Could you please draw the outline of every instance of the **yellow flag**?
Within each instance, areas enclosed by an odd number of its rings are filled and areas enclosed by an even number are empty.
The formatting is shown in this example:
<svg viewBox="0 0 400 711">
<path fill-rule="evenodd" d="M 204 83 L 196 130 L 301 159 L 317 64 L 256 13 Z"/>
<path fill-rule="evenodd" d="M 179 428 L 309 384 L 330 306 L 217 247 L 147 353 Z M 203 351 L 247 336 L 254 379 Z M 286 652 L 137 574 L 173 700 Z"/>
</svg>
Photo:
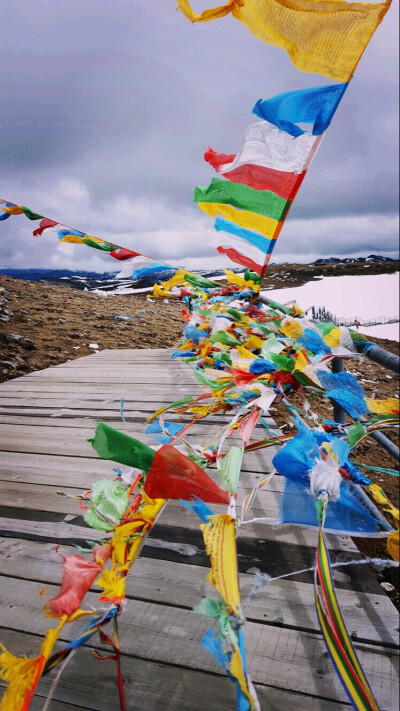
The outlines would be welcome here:
<svg viewBox="0 0 400 711">
<path fill-rule="evenodd" d="M 377 414 L 390 414 L 394 413 L 397 414 L 399 411 L 399 399 L 395 398 L 388 398 L 384 400 L 377 400 L 368 398 L 364 398 L 367 405 L 369 412 Z"/>
<path fill-rule="evenodd" d="M 299 370 L 302 371 L 307 367 L 308 363 L 303 353 L 299 351 L 296 357 L 296 361 L 295 370 Z"/>
<path fill-rule="evenodd" d="M 166 291 L 165 291 L 156 283 L 155 283 L 153 288 L 153 292 L 152 296 L 155 298 L 164 298 L 168 296 L 171 296 L 170 292 Z"/>
<path fill-rule="evenodd" d="M 324 339 L 327 345 L 331 348 L 335 347 L 340 345 L 341 336 L 341 332 L 340 328 L 336 327 L 334 327 L 328 334 L 324 336 Z"/>
<path fill-rule="evenodd" d="M 168 281 L 161 282 L 161 286 L 168 292 L 172 287 L 183 284 L 187 283 L 185 280 L 185 274 L 188 271 L 183 269 L 179 269 Z"/>
<path fill-rule="evenodd" d="M 241 288 L 250 288 L 254 290 L 254 291 L 258 290 L 259 285 L 251 280 L 246 280 L 238 275 L 227 269 L 224 269 L 224 271 L 227 276 L 227 281 L 237 285 Z M 250 321 L 245 315 L 244 315 L 242 314 L 241 323 Z"/>
<path fill-rule="evenodd" d="M 211 217 L 216 217 L 220 215 L 226 219 L 234 222 L 242 228 L 255 231 L 269 239 L 274 239 L 278 236 L 282 223 L 267 217 L 245 210 L 238 209 L 230 205 L 226 205 L 221 203 L 209 203 L 201 202 L 197 204 L 199 208 Z"/>
<path fill-rule="evenodd" d="M 254 360 L 256 356 L 249 350 L 243 346 L 238 346 L 236 350 L 240 359 L 249 359 Z"/>
<path fill-rule="evenodd" d="M 207 554 L 211 557 L 211 570 L 208 576 L 208 580 L 217 590 L 225 602 L 231 614 L 236 616 L 240 603 L 240 598 L 238 582 L 235 530 L 235 519 L 227 514 L 221 514 L 209 518 L 209 523 L 199 526 L 202 530 Z"/>
<path fill-rule="evenodd" d="M 320 73 L 336 81 L 345 82 L 349 81 L 367 44 L 389 8 L 391 0 L 381 3 L 348 2 L 344 0 L 231 0 L 222 6 L 206 10 L 200 14 L 194 13 L 188 0 L 178 0 L 178 7 L 191 22 L 205 22 L 222 17 L 230 13 L 247 27 L 250 32 L 263 41 L 286 50 L 295 66 L 302 71 Z"/>
<path fill-rule="evenodd" d="M 243 661 L 239 649 L 236 647 L 232 656 L 229 670 L 231 675 L 236 678 L 240 686 L 241 690 L 246 697 L 249 703 L 251 711 L 255 708 L 254 704 L 254 700 L 252 696 L 249 691 L 248 685 L 243 667 Z"/>
<path fill-rule="evenodd" d="M 11 206 L 3 207 L 3 211 L 11 215 L 16 215 L 23 214 L 24 211 L 21 206 L 13 205 Z"/>
<path fill-rule="evenodd" d="M 394 560 L 399 561 L 399 531 L 394 531 L 388 538 L 387 543 L 387 547 L 390 554 Z"/>
<path fill-rule="evenodd" d="M 42 673 L 43 669 L 51 654 L 61 631 L 68 618 L 64 615 L 55 629 L 48 630 L 42 644 L 39 656 L 33 658 L 17 657 L 9 653 L 4 646 L 0 643 L 0 678 L 7 682 L 7 687 L 1 702 L 1 711 L 23 711 L 28 708 L 29 704 Z"/>
<path fill-rule="evenodd" d="M 295 320 L 285 319 L 281 325 L 280 330 L 287 336 L 293 338 L 297 338 L 303 334 L 303 329 L 300 322 Z"/>
</svg>

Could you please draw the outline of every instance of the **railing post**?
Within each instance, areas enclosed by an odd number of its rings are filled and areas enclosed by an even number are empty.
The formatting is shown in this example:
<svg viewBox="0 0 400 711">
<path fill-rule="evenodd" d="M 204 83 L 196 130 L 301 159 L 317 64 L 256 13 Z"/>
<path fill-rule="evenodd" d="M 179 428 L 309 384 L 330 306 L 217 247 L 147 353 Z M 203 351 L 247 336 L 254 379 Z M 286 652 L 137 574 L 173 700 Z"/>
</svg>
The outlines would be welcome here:
<svg viewBox="0 0 400 711">
<path fill-rule="evenodd" d="M 374 344 L 374 345 L 365 350 L 365 352 L 362 351 L 363 345 L 360 345 L 360 349 L 363 355 L 368 358 L 368 359 L 397 374 L 399 373 L 399 364 L 400 360 L 399 356 L 391 353 Z"/>
<path fill-rule="evenodd" d="M 398 447 L 387 437 L 382 433 L 378 431 L 370 433 L 370 436 L 398 462 L 400 461 L 400 452 Z"/>
<path fill-rule="evenodd" d="M 333 404 L 334 420 L 339 424 L 345 424 L 346 420 L 346 413 L 340 405 L 334 401 Z M 340 373 L 344 372 L 344 358 L 335 358 L 332 362 L 332 373 Z"/>
</svg>

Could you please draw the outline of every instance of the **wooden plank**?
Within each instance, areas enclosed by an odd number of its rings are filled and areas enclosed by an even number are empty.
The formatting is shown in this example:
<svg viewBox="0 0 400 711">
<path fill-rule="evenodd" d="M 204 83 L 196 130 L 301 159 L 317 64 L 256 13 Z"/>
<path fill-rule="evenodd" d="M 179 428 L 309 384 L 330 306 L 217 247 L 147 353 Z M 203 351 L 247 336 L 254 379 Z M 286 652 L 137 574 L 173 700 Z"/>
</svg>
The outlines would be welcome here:
<svg viewBox="0 0 400 711">
<path fill-rule="evenodd" d="M 0 424 L 9 427 L 14 426 L 23 428 L 23 431 L 29 431 L 29 427 L 40 427 L 41 429 L 49 427 L 78 427 L 82 428 L 82 422 L 80 422 L 80 417 L 62 417 L 64 418 L 42 416 L 34 418 L 21 414 L 16 416 L 4 416 L 0 415 Z M 118 408 L 115 415 L 119 418 L 118 430 L 127 434 L 134 433 L 138 435 L 142 433 L 144 434 L 148 424 L 145 417 L 130 417 L 124 407 L 124 413 L 127 419 L 123 422 Z M 196 435 L 203 435 L 214 436 L 218 429 L 229 423 L 229 420 L 218 421 L 218 418 L 211 418 L 215 421 L 209 422 L 207 417 L 206 421 L 199 421 L 191 426 L 189 432 Z M 98 414 L 93 412 L 85 418 L 84 426 L 95 428 L 98 422 Z M 174 422 L 181 425 L 182 429 L 191 422 L 191 418 L 186 418 L 182 420 L 178 420 L 175 415 L 167 416 L 168 422 Z M 261 440 L 266 434 L 266 428 L 259 426 L 254 428 L 253 440 Z M 232 441 L 242 441 L 238 434 L 234 434 L 229 437 L 228 443 Z M 108 416 L 106 414 L 105 421 L 107 423 Z M 269 418 L 269 422 L 272 426 L 273 422 Z M 18 432 L 18 428 L 14 431 Z"/>
<path fill-rule="evenodd" d="M 231 711 L 235 704 L 235 688 L 227 678 L 212 675 L 199 671 L 140 659 L 123 653 L 121 657 L 121 664 L 127 708 L 151 711 L 202 711 L 206 708 L 221 711 Z M 115 664 L 111 661 L 97 662 L 91 652 L 92 647 L 88 645 L 77 653 L 68 664 L 56 688 L 55 697 L 50 706 L 51 711 L 77 711 L 82 708 L 88 711 L 119 711 Z M 349 711 L 349 705 L 319 699 L 312 696 L 298 696 L 293 692 L 264 685 L 255 685 L 262 708 L 272 711 L 288 708 L 295 704 L 297 711 Z M 1 630 L 1 639 L 12 653 L 33 656 L 39 653 L 41 637 L 15 631 Z M 41 711 L 55 674 L 56 670 L 42 678 L 31 706 L 32 711 Z M 60 649 L 62 645 L 58 643 L 55 649 Z M 98 682 L 101 673 L 101 686 Z"/>
<path fill-rule="evenodd" d="M 0 472 L 15 471 L 21 473 L 20 469 L 26 467 L 33 469 L 43 469 L 42 475 L 48 471 L 50 476 L 52 471 L 62 471 L 63 475 L 59 480 L 69 486 L 67 479 L 62 478 L 68 475 L 63 473 L 76 471 L 81 472 L 110 474 L 113 467 L 119 467 L 116 463 L 96 457 L 79 457 L 74 454 L 68 455 L 9 451 L 3 450 L 1 457 Z M 242 469 L 242 474 L 250 473 L 255 475 L 257 479 L 263 474 L 270 470 L 270 461 L 267 456 L 273 457 L 270 448 L 258 452 L 246 454 Z M 260 456 L 263 451 L 265 456 Z M 72 486 L 77 485 L 73 481 Z"/>
<path fill-rule="evenodd" d="M 127 598 L 159 602 L 190 609 L 198 603 L 201 596 L 212 594 L 212 588 L 206 579 L 207 569 L 189 564 L 140 557 L 133 566 L 127 587 Z M 259 622 L 319 631 L 315 610 L 313 584 L 278 579 L 258 592 L 254 598 L 248 598 L 255 582 L 254 575 L 243 573 L 239 576 L 244 615 L 250 620 Z M 339 602 L 350 633 L 353 639 L 374 644 L 381 642 L 395 646 L 399 643 L 396 628 L 398 621 L 398 614 L 387 596 L 370 594 L 353 590 L 341 589 L 339 593 Z M 62 576 L 61 560 L 54 545 L 21 539 L 0 538 L 1 571 L 3 575 L 44 583 L 60 584 Z M 63 546 L 60 552 L 64 555 L 74 554 L 76 548 Z M 358 609 L 359 614 L 354 615 L 354 609 Z"/>
<path fill-rule="evenodd" d="M 0 556 L 5 560 L 5 576 L 17 574 L 18 584 L 13 577 L 5 577 L 0 584 L 0 598 L 10 599 L 9 590 L 17 589 L 15 629 L 23 629 L 23 622 L 32 619 L 32 627 L 27 626 L 29 640 L 44 632 L 36 626 L 40 601 L 31 602 L 34 589 L 44 582 L 52 588 L 61 571 L 56 559 L 41 565 L 43 548 L 61 540 L 67 553 L 72 543 L 84 543 L 85 539 L 99 540 L 105 534 L 85 527 L 76 512 L 76 501 L 56 496 L 55 487 L 67 488 L 67 493 L 78 492 L 103 475 L 109 477 L 113 463 L 99 460 L 84 439 L 93 435 L 95 420 L 100 416 L 118 428 L 153 445 L 156 440 L 143 434 L 143 417 L 162 403 L 167 404 L 180 395 L 200 392 L 188 365 L 168 359 L 171 351 L 148 351 L 106 351 L 0 385 L 0 431 L 4 440 L 5 454 L 0 469 L 0 496 L 2 500 L 0 530 L 4 532 L 4 553 L 0 542 Z M 132 608 L 121 627 L 121 642 L 127 657 L 148 666 L 159 689 L 159 669 L 168 668 L 168 688 L 175 688 L 183 670 L 206 686 L 209 679 L 226 684 L 226 679 L 216 679 L 220 671 L 195 643 L 208 623 L 190 612 L 191 605 L 207 587 L 204 580 L 208 562 L 196 516 L 170 501 L 143 549 L 134 569 L 142 575 L 131 576 L 128 608 Z M 342 707 L 347 702 L 326 655 L 313 614 L 311 576 L 305 573 L 290 580 L 271 583 L 265 594 L 248 603 L 246 632 L 249 664 L 258 687 L 269 692 L 265 708 L 271 708 L 271 691 L 278 693 L 277 704 L 301 703 L 321 697 L 317 708 Z M 361 643 L 358 651 L 374 686 L 376 682 L 384 708 L 397 701 L 395 694 L 383 688 L 395 688 L 391 665 L 398 658 L 375 642 L 391 645 L 394 639 L 394 609 L 365 566 L 335 571 L 341 603 L 350 620 L 351 631 Z M 244 598 L 252 586 L 254 565 L 276 576 L 314 563 L 315 531 L 281 527 L 277 529 L 254 524 L 239 529 L 238 558 Z M 241 487 L 241 497 L 271 465 L 272 448 L 246 455 Z M 284 481 L 276 478 L 273 489 L 262 492 L 250 514 L 263 515 L 275 511 Z M 342 536 L 328 536 L 333 560 L 356 558 L 354 543 Z M 188 437 L 192 442 L 209 437 L 222 422 L 217 418 L 210 424 L 196 424 Z M 126 426 L 119 421 L 120 392 L 125 401 Z M 19 551 L 25 572 L 15 572 L 15 553 Z M 15 613 L 4 607 L 0 611 L 0 624 Z M 204 708 L 204 698 L 198 689 L 193 702 Z M 224 692 L 216 708 L 224 709 L 229 697 Z M 168 708 L 158 695 L 154 708 Z M 192 708 L 180 700 L 170 708 Z M 71 703 L 71 699 L 56 695 L 57 701 Z M 142 707 L 152 709 L 150 695 Z M 93 703 L 101 703 L 97 687 Z M 38 583 L 28 580 L 36 572 Z M 353 615 L 356 605 L 363 614 Z M 255 437 L 261 437 L 265 431 L 260 428 Z M 212 693 L 209 703 L 211 709 L 215 700 Z M 380 622 L 376 610 L 383 611 Z M 232 707 L 232 695 L 226 708 Z M 82 708 L 91 708 L 84 700 Z"/>
<path fill-rule="evenodd" d="M 61 488 L 68 493 L 81 492 L 90 489 L 93 482 L 102 476 L 109 478 L 114 476 L 112 469 L 114 463 L 101 460 L 107 466 L 100 472 L 98 467 L 90 460 L 92 466 L 87 467 L 88 471 L 79 469 L 79 463 L 87 460 L 78 460 L 76 469 L 71 468 L 60 471 L 56 467 L 50 468 L 46 464 L 44 455 L 42 459 L 45 469 L 15 464 L 8 466 L 0 463 L 0 481 L 9 483 L 0 485 L 0 490 L 7 496 L 7 492 L 18 491 L 22 484 L 22 490 L 27 491 L 25 485 L 33 486 L 35 491 L 45 493 L 44 485 L 50 492 L 54 487 Z M 285 479 L 278 475 L 270 480 L 267 488 L 260 491 L 257 496 L 257 500 L 261 503 L 270 497 L 270 492 L 281 493 L 285 486 Z M 238 490 L 241 497 L 256 485 L 261 475 L 243 471 L 239 481 Z M 208 473 L 212 474 L 216 469 L 208 469 Z M 19 486 L 10 485 L 17 481 Z M 35 484 L 30 485 L 34 478 Z M 8 456 L 15 453 L 7 453 Z M 121 466 L 123 470 L 128 468 Z M 254 514 L 249 513 L 249 517 Z M 19 455 L 23 457 L 28 455 Z"/>
<path fill-rule="evenodd" d="M 13 482 L 0 482 L 0 501 L 2 507 L 22 507 L 32 510 L 77 514 L 82 515 L 78 501 L 69 497 L 81 495 L 85 490 L 83 486 L 74 488 L 63 486 L 58 479 L 51 487 L 36 484 Z M 199 518 L 190 510 L 186 508 L 178 501 L 170 500 L 168 504 L 168 513 L 163 514 L 163 518 L 167 518 L 170 525 L 179 525 L 197 529 L 199 524 Z M 252 510 L 254 517 L 277 517 L 279 513 L 279 505 L 280 493 L 264 490 L 259 496 Z M 226 512 L 226 506 L 213 504 L 212 509 L 217 514 Z M 250 491 L 252 487 L 247 487 L 240 490 L 240 500 Z M 241 528 L 240 534 L 247 535 L 248 525 Z M 60 488 L 68 496 L 62 496 L 56 493 Z"/>
<path fill-rule="evenodd" d="M 92 438 L 94 434 L 94 427 L 87 429 L 83 427 L 79 428 L 80 433 L 79 437 L 74 436 L 74 430 L 61 427 L 47 427 L 37 428 L 33 426 L 15 427 L 0 424 L 0 450 L 7 452 L 39 454 L 71 456 L 89 459 L 98 459 L 97 455 L 87 439 Z M 273 455 L 272 448 L 266 448 L 247 454 L 244 459 L 244 471 L 248 470 L 265 473 L 271 470 L 271 459 Z M 151 446 L 155 443 L 154 436 L 140 433 L 139 440 Z M 198 442 L 200 436 L 188 434 L 184 437 L 189 441 Z M 134 432 L 128 426 L 126 431 L 134 436 Z M 230 437 L 230 443 L 233 444 L 239 440 Z M 119 431 L 123 431 L 125 428 L 118 426 Z M 208 441 L 206 436 L 204 444 Z"/>
<path fill-rule="evenodd" d="M 324 643 L 320 637 L 311 633 L 262 625 L 255 622 L 247 622 L 244 631 L 249 671 L 254 681 L 332 700 L 346 701 L 346 697 L 330 661 L 326 656 Z M 168 663 L 221 675 L 221 669 L 214 660 L 199 644 L 209 624 L 208 620 L 189 611 L 160 604 L 149 603 L 136 600 L 133 604 L 128 604 L 120 618 L 120 643 L 125 652 L 153 662 Z M 41 584 L 19 580 L 17 587 L 12 578 L 2 578 L 0 586 L 0 625 L 13 629 L 42 635 L 48 627 L 53 627 L 55 621 L 42 618 L 43 599 L 40 595 Z M 398 707 L 398 655 L 396 651 L 356 642 L 355 648 L 381 708 L 394 709 Z M 97 596 L 89 592 L 86 599 L 88 605 L 97 605 Z M 46 585 L 48 596 L 55 596 L 58 591 L 58 586 Z M 62 633 L 61 640 L 71 639 L 71 631 L 67 626 Z"/>
<path fill-rule="evenodd" d="M 0 445 L 7 451 L 8 444 L 13 440 L 17 441 L 23 437 L 27 441 L 38 436 L 51 437 L 71 436 L 69 427 L 77 428 L 77 420 L 73 418 L 64 418 L 60 420 L 56 418 L 47 418 L 47 423 L 40 422 L 40 429 L 37 422 L 29 424 L 23 421 L 17 424 L 0 423 Z M 147 426 L 142 422 L 133 421 L 125 423 L 121 420 L 118 426 L 118 430 L 134 437 L 140 435 L 141 441 L 151 440 L 155 443 L 156 434 L 148 434 L 144 431 Z M 198 436 L 203 434 L 212 440 L 218 432 L 218 426 L 205 422 L 192 425 L 185 435 L 185 439 L 189 437 Z M 81 423 L 80 429 L 82 434 L 82 438 L 91 438 L 98 418 L 92 417 L 93 423 L 85 421 Z M 260 427 L 255 430 L 254 440 L 261 439 L 267 431 Z M 229 437 L 228 444 L 232 442 L 243 442 L 237 433 Z M 270 447 L 263 450 L 256 450 L 255 455 L 263 457 Z M 186 420 L 181 423 L 183 429 L 190 421 Z M 226 423 L 221 423 L 222 428 Z M 57 427 L 57 432 L 53 431 Z"/>
<path fill-rule="evenodd" d="M 25 408 L 21 407 L 11 408 L 0 408 L 0 424 L 21 424 L 28 423 L 33 426 L 40 424 L 48 424 L 53 426 L 55 421 L 72 426 L 76 426 L 76 420 L 91 420 L 87 424 L 97 424 L 99 419 L 113 422 L 112 426 L 117 428 L 122 422 L 120 411 L 120 402 L 105 410 L 93 408 L 89 409 L 47 408 Z M 140 423 L 143 431 L 148 424 L 149 411 L 134 409 L 129 406 L 124 408 L 125 424 Z M 198 432 L 214 432 L 229 422 L 228 418 L 212 416 L 205 421 L 200 420 L 195 426 L 201 428 Z M 254 438 L 262 438 L 266 433 L 265 429 L 255 428 Z M 265 418 L 273 431 L 279 433 L 272 420 Z M 174 415 L 167 415 L 168 421 L 178 421 Z M 191 421 L 185 418 L 182 422 L 182 428 Z"/>
<path fill-rule="evenodd" d="M 43 485 L 17 482 L 0 482 L 1 504 L 2 517 L 7 516 L 7 507 L 15 508 L 14 515 L 17 515 L 16 509 L 22 510 L 19 515 L 28 518 L 33 514 L 28 512 L 38 511 L 67 514 L 74 516 L 82 516 L 76 500 L 60 496 L 56 492 L 57 487 L 63 490 L 68 494 L 76 495 L 82 492 L 87 487 L 66 487 L 58 476 L 51 487 L 47 487 Z M 298 527 L 290 526 L 271 527 L 266 524 L 256 523 L 243 525 L 239 531 L 239 538 L 257 538 L 259 542 L 265 541 L 278 540 L 303 546 L 315 547 L 315 532 Z M 250 515 L 255 517 L 278 518 L 280 493 L 279 489 L 283 483 L 281 479 L 276 481 L 274 490 L 266 489 L 259 493 Z M 199 525 L 198 517 L 191 511 L 185 508 L 178 502 L 170 500 L 167 507 L 160 517 L 159 522 L 171 526 L 185 526 L 191 530 L 197 530 Z M 355 547 L 349 538 L 342 536 L 332 536 L 327 538 L 331 546 L 337 550 L 356 551 Z M 242 485 L 239 491 L 239 504 L 246 494 L 256 483 L 253 477 L 245 486 L 246 474 L 242 473 Z M 213 512 L 219 513 L 224 511 L 224 506 L 212 505 Z M 98 479 L 98 474 L 90 479 Z M 48 515 L 47 520 L 51 521 L 52 517 Z"/>
<path fill-rule="evenodd" d="M 262 527 L 255 524 L 254 529 L 259 535 L 256 539 L 250 526 L 246 527 L 248 531 L 238 539 L 238 557 L 239 569 L 244 573 L 255 566 L 274 576 L 298 571 L 314 565 L 315 553 L 315 536 L 311 531 L 304 532 L 300 527 L 284 526 L 273 528 L 266 526 Z M 87 527 L 81 517 L 71 514 L 28 511 L 24 508 L 9 508 L 5 507 L 0 510 L 0 535 L 12 538 L 23 538 L 53 543 L 87 546 L 87 540 L 100 540 L 108 536 L 103 532 Z M 209 566 L 209 560 L 205 553 L 203 540 L 200 530 L 185 528 L 169 524 L 168 519 L 161 518 L 146 541 L 143 556 L 168 559 L 174 561 L 189 561 L 192 565 Z M 345 581 L 342 585 L 348 587 L 352 585 L 370 592 L 384 594 L 376 580 L 361 565 L 354 574 L 350 567 L 346 568 Z M 353 551 L 354 545 L 349 538 L 332 536 L 327 540 L 331 551 L 332 563 L 338 558 L 342 561 L 349 561 L 360 558 Z M 311 574 L 303 574 L 309 578 Z"/>
</svg>

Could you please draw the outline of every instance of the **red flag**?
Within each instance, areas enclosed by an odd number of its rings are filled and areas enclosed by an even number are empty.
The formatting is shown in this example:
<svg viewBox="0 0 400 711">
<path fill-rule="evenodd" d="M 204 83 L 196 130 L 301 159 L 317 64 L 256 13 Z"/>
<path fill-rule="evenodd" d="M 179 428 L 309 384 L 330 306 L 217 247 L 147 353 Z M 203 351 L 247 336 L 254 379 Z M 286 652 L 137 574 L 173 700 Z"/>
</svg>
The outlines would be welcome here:
<svg viewBox="0 0 400 711">
<path fill-rule="evenodd" d="M 189 500 L 196 496 L 209 503 L 229 504 L 229 498 L 228 493 L 220 489 L 206 473 L 193 461 L 181 453 L 171 445 L 163 445 L 156 453 L 144 486 L 144 491 L 150 498 L 181 499 Z"/>
<path fill-rule="evenodd" d="M 118 248 L 110 252 L 110 255 L 115 258 L 119 260 L 124 260 L 132 258 L 137 256 L 141 256 L 140 253 L 124 248 Z"/>
<path fill-rule="evenodd" d="M 72 555 L 64 558 L 63 566 L 63 578 L 61 588 L 59 595 L 49 601 L 49 606 L 54 614 L 58 616 L 65 615 L 69 616 L 79 608 L 82 601 L 87 592 L 96 578 L 102 570 L 102 566 L 88 561 L 81 556 L 77 555 Z"/>
<path fill-rule="evenodd" d="M 40 221 L 39 226 L 40 227 L 36 229 L 32 232 L 34 236 L 38 236 L 42 235 L 43 231 L 48 228 L 56 226 L 58 223 L 48 218 L 44 218 Z"/>
</svg>

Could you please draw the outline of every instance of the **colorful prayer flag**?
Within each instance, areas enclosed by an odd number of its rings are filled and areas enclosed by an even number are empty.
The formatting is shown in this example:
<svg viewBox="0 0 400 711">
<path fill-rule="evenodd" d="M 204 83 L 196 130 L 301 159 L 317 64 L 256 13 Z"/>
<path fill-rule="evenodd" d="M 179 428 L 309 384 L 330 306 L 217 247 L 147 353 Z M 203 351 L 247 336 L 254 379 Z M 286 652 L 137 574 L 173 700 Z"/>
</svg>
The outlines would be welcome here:
<svg viewBox="0 0 400 711">
<path fill-rule="evenodd" d="M 188 0 L 178 0 L 178 7 L 191 22 L 205 22 L 222 17 L 230 13 L 247 27 L 250 32 L 263 41 L 286 50 L 295 66 L 302 71 L 323 74 L 335 81 L 347 82 L 353 74 L 361 56 L 373 34 L 390 7 L 390 0 L 383 3 L 346 2 L 345 0 L 328 0 L 324 3 L 319 0 L 230 0 L 224 5 L 204 11 L 200 14 L 194 13 Z"/>
</svg>

